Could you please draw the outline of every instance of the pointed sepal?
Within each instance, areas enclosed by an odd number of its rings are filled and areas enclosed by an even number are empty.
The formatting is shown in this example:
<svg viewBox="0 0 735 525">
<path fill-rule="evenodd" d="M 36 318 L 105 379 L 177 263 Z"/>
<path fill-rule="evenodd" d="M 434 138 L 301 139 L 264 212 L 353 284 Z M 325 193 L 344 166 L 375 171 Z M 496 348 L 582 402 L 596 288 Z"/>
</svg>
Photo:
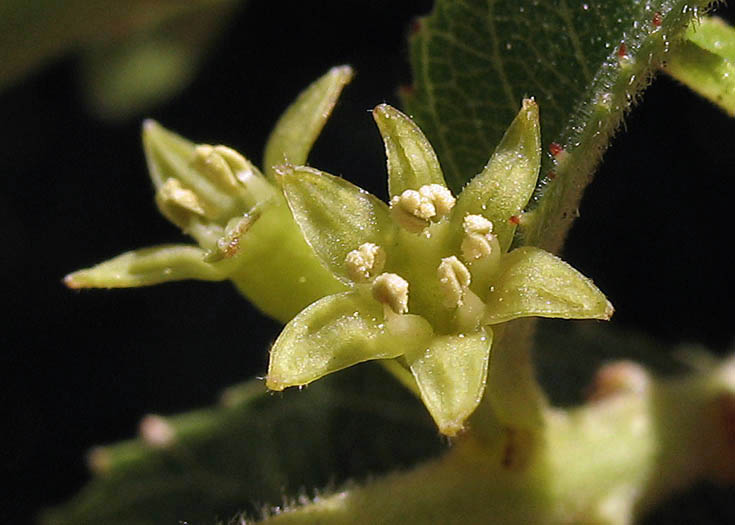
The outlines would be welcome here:
<svg viewBox="0 0 735 525">
<path fill-rule="evenodd" d="M 422 400 L 442 433 L 449 436 L 454 436 L 463 429 L 465 420 L 471 415 L 481 400 L 485 387 L 492 340 L 492 331 L 487 327 L 468 334 L 439 336 L 432 339 L 425 349 L 414 357 L 407 356 L 408 363 L 419 388 Z"/>
<path fill-rule="evenodd" d="M 127 252 L 90 268 L 77 271 L 66 276 L 63 282 L 70 288 L 122 288 L 146 286 L 165 282 L 192 279 L 216 281 L 227 279 L 227 273 L 220 267 L 204 262 L 205 252 L 197 247 L 182 245 L 164 245 Z"/>
<path fill-rule="evenodd" d="M 373 109 L 373 116 L 383 138 L 387 160 L 389 193 L 391 198 L 401 194 L 407 190 L 418 190 L 423 186 L 435 184 L 447 187 L 436 155 L 433 148 L 420 129 L 408 116 L 388 104 L 382 104 Z"/>
<path fill-rule="evenodd" d="M 496 324 L 523 317 L 537 316 L 542 317 L 572 319 L 595 319 L 608 320 L 612 315 L 614 310 L 611 304 L 591 280 L 557 257 L 543 250 L 533 247 L 521 247 L 505 255 L 501 261 L 501 269 L 486 299 L 486 314 L 484 320 L 485 324 Z"/>
<path fill-rule="evenodd" d="M 511 124 L 483 171 L 469 182 L 459 196 L 453 213 L 461 219 L 468 214 L 481 214 L 493 223 L 493 231 L 497 236 L 503 250 L 507 250 L 512 241 L 516 226 L 512 219 L 521 213 L 532 195 L 538 178 L 541 157 L 540 130 L 538 107 L 533 99 L 525 99 L 521 109 Z"/>
<path fill-rule="evenodd" d="M 279 174 L 283 190 L 294 218 L 301 229 L 306 240 L 326 266 L 339 278 L 348 283 L 352 282 L 348 270 L 346 259 L 349 253 L 366 243 L 371 243 L 384 248 L 392 244 L 395 227 L 391 219 L 387 205 L 368 192 L 338 177 L 308 167 L 284 167 Z"/>
<path fill-rule="evenodd" d="M 274 167 L 284 164 L 304 165 L 310 151 L 331 113 L 343 88 L 353 78 L 353 70 L 347 65 L 333 68 L 303 91 L 287 109 L 277 123 L 268 140 L 264 155 L 264 169 L 267 177 L 272 179 L 274 175 Z"/>
<path fill-rule="evenodd" d="M 404 351 L 402 334 L 392 335 L 383 322 L 382 305 L 359 292 L 346 292 L 325 297 L 307 307 L 288 323 L 272 347 L 266 384 L 269 389 L 279 391 L 291 386 L 305 385 L 330 373 L 369 360 L 399 357 Z"/>
<path fill-rule="evenodd" d="M 145 120 L 143 127 L 143 144 L 150 175 L 156 188 L 156 201 L 161 213 L 188 233 L 191 227 L 191 221 L 215 222 L 224 226 L 230 218 L 241 215 L 256 205 L 273 197 L 274 190 L 254 166 L 237 152 L 224 146 L 197 145 L 174 133 L 152 120 Z"/>
</svg>

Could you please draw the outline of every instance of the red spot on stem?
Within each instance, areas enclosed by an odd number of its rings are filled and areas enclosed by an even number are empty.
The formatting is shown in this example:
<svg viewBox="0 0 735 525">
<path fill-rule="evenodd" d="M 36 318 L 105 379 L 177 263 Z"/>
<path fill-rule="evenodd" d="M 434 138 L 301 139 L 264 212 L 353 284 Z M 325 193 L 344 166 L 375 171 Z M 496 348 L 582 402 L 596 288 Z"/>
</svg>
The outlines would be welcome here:
<svg viewBox="0 0 735 525">
<path fill-rule="evenodd" d="M 410 97 L 414 95 L 415 93 L 415 89 L 414 85 L 403 85 L 399 87 L 399 94 L 404 97 Z"/>
<path fill-rule="evenodd" d="M 552 155 L 556 157 L 557 156 L 561 153 L 563 152 L 563 147 L 559 144 L 555 142 L 551 142 L 549 146 L 549 151 Z"/>
<path fill-rule="evenodd" d="M 520 224 L 521 220 L 519 215 L 514 215 L 509 218 L 509 221 L 511 224 L 518 225 Z"/>
<path fill-rule="evenodd" d="M 660 27 L 662 24 L 663 18 L 661 13 L 660 12 L 656 12 L 653 16 L 652 21 L 653 26 L 656 27 Z"/>
<path fill-rule="evenodd" d="M 422 30 L 423 26 L 423 18 L 418 17 L 413 20 L 412 20 L 409 31 L 410 36 L 414 36 L 415 35 Z"/>
<path fill-rule="evenodd" d="M 617 54 L 620 59 L 625 58 L 627 55 L 627 47 L 625 43 L 623 43 L 625 42 L 621 43 L 618 49 Z"/>
</svg>

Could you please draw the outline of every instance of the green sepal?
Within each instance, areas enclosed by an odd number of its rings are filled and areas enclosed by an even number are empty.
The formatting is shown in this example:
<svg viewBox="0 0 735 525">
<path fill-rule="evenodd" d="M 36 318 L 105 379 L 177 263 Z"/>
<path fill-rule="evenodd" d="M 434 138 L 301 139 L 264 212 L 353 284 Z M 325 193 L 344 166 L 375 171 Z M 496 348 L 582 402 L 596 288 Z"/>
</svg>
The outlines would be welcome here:
<svg viewBox="0 0 735 525">
<path fill-rule="evenodd" d="M 77 271 L 66 276 L 63 281 L 69 288 L 121 288 L 146 286 L 171 281 L 190 279 L 217 281 L 228 278 L 223 266 L 217 266 L 204 262 L 205 252 L 198 247 L 183 245 L 163 245 L 127 252 L 90 268 Z"/>
<path fill-rule="evenodd" d="M 275 174 L 274 167 L 284 164 L 304 165 L 313 145 L 330 115 L 343 88 L 353 78 L 353 70 L 347 65 L 333 68 L 303 91 L 281 116 L 270 136 L 266 145 L 263 165 L 266 176 L 272 180 Z"/>
<path fill-rule="evenodd" d="M 613 308 L 602 292 L 587 278 L 559 258 L 543 250 L 533 247 L 521 247 L 505 255 L 501 260 L 501 266 L 498 276 L 486 298 L 486 315 L 483 321 L 487 324 L 498 324 L 518 318 L 535 316 L 553 318 L 576 319 L 598 319 L 607 320 L 612 316 Z"/>
<path fill-rule="evenodd" d="M 390 197 L 396 196 L 409 189 L 417 190 L 422 186 L 432 184 L 446 185 L 438 160 L 433 148 L 420 129 L 409 117 L 388 104 L 382 104 L 373 109 L 373 116 L 383 138 L 387 160 L 388 177 L 388 184 Z"/>
<path fill-rule="evenodd" d="M 453 436 L 463 429 L 465 420 L 472 414 L 481 400 L 485 387 L 492 340 L 492 331 L 488 328 L 481 329 L 469 334 L 439 336 L 433 338 L 425 350 L 413 358 L 407 357 L 410 368 L 418 385 L 422 400 L 442 433 L 449 436 Z"/>
<path fill-rule="evenodd" d="M 663 70 L 702 96 L 716 104 L 730 116 L 735 116 L 735 29 L 718 17 L 705 17 L 697 24 L 693 24 L 687 32 L 687 40 L 672 53 Z"/>
<path fill-rule="evenodd" d="M 482 172 L 471 180 L 460 194 L 453 212 L 455 217 L 462 218 L 467 214 L 481 214 L 493 222 L 493 231 L 498 237 L 501 246 L 504 251 L 508 249 L 512 241 L 516 225 L 510 221 L 511 217 L 519 215 L 527 204 L 534 190 L 539 174 L 541 154 L 540 129 L 538 107 L 533 99 L 524 99 L 521 109 L 511 124 Z"/>
<path fill-rule="evenodd" d="M 295 220 L 299 226 L 307 242 L 314 250 L 325 266 L 346 283 L 351 283 L 345 265 L 345 257 L 351 251 L 368 242 L 374 243 L 386 249 L 393 243 L 395 228 L 387 205 L 375 196 L 343 179 L 311 168 L 300 167 L 284 167 L 279 175 L 284 193 Z"/>
<path fill-rule="evenodd" d="M 405 346 L 401 344 L 403 337 L 388 334 L 383 318 L 383 312 L 380 304 L 361 292 L 351 291 L 325 297 L 308 306 L 288 323 L 272 347 L 266 384 L 269 389 L 279 391 L 291 386 L 305 385 L 328 374 L 368 360 L 394 358 L 404 354 Z"/>
</svg>

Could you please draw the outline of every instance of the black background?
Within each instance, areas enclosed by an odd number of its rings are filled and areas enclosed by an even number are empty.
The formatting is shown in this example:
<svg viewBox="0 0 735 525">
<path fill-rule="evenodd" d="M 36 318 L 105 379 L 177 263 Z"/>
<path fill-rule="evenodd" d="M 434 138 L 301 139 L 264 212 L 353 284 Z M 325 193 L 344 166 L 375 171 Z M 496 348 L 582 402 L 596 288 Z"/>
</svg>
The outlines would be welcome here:
<svg viewBox="0 0 735 525">
<path fill-rule="evenodd" d="M 63 275 L 133 248 L 185 239 L 156 212 L 139 142 L 140 118 L 113 124 L 98 121 L 84 108 L 74 58 L 54 62 L 0 95 L 0 239 L 4 248 L 0 264 L 0 287 L 4 304 L 0 336 L 5 445 L 1 463 L 12 488 L 0 511 L 2 522 L 23 522 L 41 508 L 63 501 L 77 491 L 87 478 L 83 458 L 90 446 L 130 437 L 143 413 L 174 413 L 213 402 L 221 388 L 264 371 L 268 348 L 279 326 L 253 309 L 227 284 L 188 282 L 136 290 L 72 292 L 61 286 Z M 613 325 L 645 331 L 669 343 L 696 342 L 724 355 L 732 337 L 732 180 L 735 173 L 735 122 L 668 78 L 656 80 L 614 141 L 580 208 L 581 216 L 572 230 L 563 256 L 605 290 L 617 309 Z M 368 111 L 379 102 L 398 104 L 395 87 L 410 82 L 405 36 L 412 17 L 429 11 L 431 1 L 300 2 L 275 10 L 270 2 L 251 0 L 232 22 L 191 87 L 149 115 L 194 141 L 230 144 L 258 164 L 265 140 L 278 115 L 299 91 L 335 64 L 349 63 L 358 71 L 310 158 L 311 163 L 385 197 L 385 171 L 382 144 Z"/>
</svg>

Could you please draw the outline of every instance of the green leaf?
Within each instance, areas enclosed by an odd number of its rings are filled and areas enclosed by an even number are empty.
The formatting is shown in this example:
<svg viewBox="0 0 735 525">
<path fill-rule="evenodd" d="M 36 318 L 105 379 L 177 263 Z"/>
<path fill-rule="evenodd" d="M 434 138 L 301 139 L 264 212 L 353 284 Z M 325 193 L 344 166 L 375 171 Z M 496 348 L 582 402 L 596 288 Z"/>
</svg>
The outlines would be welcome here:
<svg viewBox="0 0 735 525">
<path fill-rule="evenodd" d="M 294 217 L 308 243 L 327 267 L 338 277 L 346 282 L 350 282 L 345 263 L 345 259 L 348 253 L 365 243 L 374 243 L 386 250 L 393 242 L 395 228 L 387 205 L 368 192 L 342 179 L 317 170 L 305 167 L 292 167 L 284 169 L 280 177 L 285 195 Z"/>
<path fill-rule="evenodd" d="M 332 69 L 302 92 L 298 97 L 287 109 L 277 123 L 266 144 L 263 167 L 267 176 L 273 178 L 274 168 L 283 164 L 301 165 L 306 163 L 308 154 L 330 115 L 344 86 L 352 80 L 353 72 L 349 66 L 332 67 Z"/>
<path fill-rule="evenodd" d="M 493 222 L 493 231 L 498 237 L 501 247 L 505 252 L 510 246 L 516 226 L 509 218 L 519 215 L 528 202 L 536 185 L 540 163 L 540 133 L 538 115 L 538 107 L 533 100 L 525 99 L 520 111 L 509 127 L 489 161 L 481 173 L 472 179 L 459 196 L 454 212 L 459 217 L 463 217 L 467 214 L 481 214 Z"/>
<path fill-rule="evenodd" d="M 522 242 L 557 252 L 573 217 L 582 192 L 629 105 L 679 40 L 687 26 L 708 0 L 674 0 L 583 2 L 552 0 L 437 0 L 431 14 L 419 22 L 410 44 L 415 86 L 404 91 L 405 104 L 437 151 L 448 183 L 455 191 L 481 170 L 489 152 L 497 145 L 523 98 L 533 96 L 541 109 L 542 147 L 548 151 L 553 142 L 564 150 L 556 155 L 546 154 L 542 162 L 542 177 L 533 202 L 534 213 L 525 215 L 521 228 Z"/>
<path fill-rule="evenodd" d="M 224 280 L 228 276 L 222 269 L 204 261 L 204 251 L 194 246 L 178 245 L 164 245 L 127 252 L 88 269 L 80 270 L 66 276 L 64 282 L 69 288 L 120 288 L 146 286 L 165 282 L 189 279 L 196 279 L 212 281 Z"/>
<path fill-rule="evenodd" d="M 409 189 L 418 190 L 421 186 L 433 184 L 446 185 L 439 163 L 433 148 L 419 128 L 410 118 L 396 109 L 386 104 L 382 104 L 373 109 L 373 116 L 383 138 L 387 160 L 389 193 L 390 197 L 398 195 Z"/>
<path fill-rule="evenodd" d="M 693 25 L 687 33 L 688 40 L 668 60 L 664 71 L 719 106 L 731 116 L 735 117 L 735 29 L 721 19 L 714 17 L 704 17 L 699 24 Z"/>
<path fill-rule="evenodd" d="M 94 476 L 91 482 L 69 502 L 43 514 L 41 522 L 46 525 L 157 525 L 163 523 L 214 523 L 219 519 L 226 523 L 240 511 L 253 518 L 259 516 L 264 508 L 280 506 L 285 498 L 292 500 L 328 485 L 378 474 L 397 467 L 407 467 L 422 459 L 436 455 L 443 449 L 434 425 L 421 403 L 379 367 L 367 364 L 326 378 L 302 391 L 287 391 L 277 396 L 267 395 L 262 380 L 254 380 L 226 390 L 219 406 L 164 418 L 173 432 L 173 442 L 167 447 L 154 447 L 141 438 L 95 449 L 90 456 Z"/>
<path fill-rule="evenodd" d="M 484 320 L 489 324 L 501 323 L 517 318 L 534 316 L 569 319 L 609 319 L 613 312 L 612 306 L 599 289 L 588 279 L 572 267 L 557 257 L 543 250 L 531 247 L 521 247 L 502 257 L 499 274 L 486 299 L 487 312 Z"/>
<path fill-rule="evenodd" d="M 271 350 L 270 361 L 266 385 L 273 390 L 282 390 L 287 387 L 305 385 L 328 374 L 367 360 L 394 358 L 403 354 L 406 349 L 401 337 L 392 337 L 384 327 L 381 305 L 358 292 L 346 292 L 325 297 L 308 306 L 286 325 Z"/>
<path fill-rule="evenodd" d="M 440 336 L 433 339 L 426 349 L 413 358 L 408 359 L 409 365 L 418 385 L 423 401 L 442 433 L 449 436 L 453 436 L 463 429 L 465 420 L 472 414 L 481 400 L 485 387 L 492 340 L 492 330 L 481 329 L 476 332 L 469 334 Z"/>
</svg>

